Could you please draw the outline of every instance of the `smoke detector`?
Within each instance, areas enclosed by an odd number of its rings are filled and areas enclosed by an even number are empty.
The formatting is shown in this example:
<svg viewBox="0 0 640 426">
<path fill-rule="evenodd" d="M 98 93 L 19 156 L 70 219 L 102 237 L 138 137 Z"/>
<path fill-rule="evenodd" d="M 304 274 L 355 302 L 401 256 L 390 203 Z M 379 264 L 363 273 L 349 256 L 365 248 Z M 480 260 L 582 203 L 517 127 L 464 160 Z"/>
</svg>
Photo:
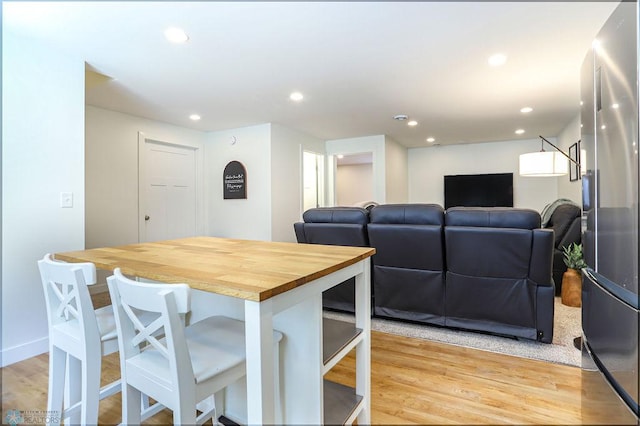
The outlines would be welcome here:
<svg viewBox="0 0 640 426">
<path fill-rule="evenodd" d="M 393 117 L 394 119 L 400 121 L 404 121 L 408 119 L 408 116 L 404 114 L 400 114 Z"/>
</svg>

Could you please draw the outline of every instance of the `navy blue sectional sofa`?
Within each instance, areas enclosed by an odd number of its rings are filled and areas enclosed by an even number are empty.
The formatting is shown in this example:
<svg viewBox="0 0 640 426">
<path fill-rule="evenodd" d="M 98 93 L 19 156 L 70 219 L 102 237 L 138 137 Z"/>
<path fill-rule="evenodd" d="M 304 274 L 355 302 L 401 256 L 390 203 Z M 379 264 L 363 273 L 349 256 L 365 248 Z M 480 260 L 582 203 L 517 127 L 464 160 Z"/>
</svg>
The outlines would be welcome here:
<svg viewBox="0 0 640 426">
<path fill-rule="evenodd" d="M 373 316 L 505 335 L 551 343 L 553 336 L 554 302 L 554 283 L 552 276 L 554 245 L 554 231 L 540 228 L 540 215 L 533 210 L 512 208 L 474 208 L 458 207 L 445 210 L 437 204 L 383 204 L 367 210 L 355 207 L 338 207 L 310 209 L 303 214 L 304 222 L 294 223 L 297 242 L 302 243 L 340 245 L 369 246 L 376 248 L 376 253 L 372 259 L 372 312 Z M 323 294 L 323 306 L 328 309 L 354 312 L 354 281 L 348 281 Z"/>
</svg>

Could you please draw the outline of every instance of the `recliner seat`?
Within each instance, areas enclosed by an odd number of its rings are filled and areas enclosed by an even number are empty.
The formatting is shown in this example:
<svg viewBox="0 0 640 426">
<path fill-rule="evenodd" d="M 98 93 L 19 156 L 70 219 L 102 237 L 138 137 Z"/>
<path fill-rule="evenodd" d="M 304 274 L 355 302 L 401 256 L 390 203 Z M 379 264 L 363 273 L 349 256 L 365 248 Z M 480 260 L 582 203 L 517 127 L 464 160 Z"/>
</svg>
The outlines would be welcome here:
<svg viewBox="0 0 640 426">
<path fill-rule="evenodd" d="M 375 295 L 373 313 L 377 316 L 388 317 L 444 325 L 445 307 L 444 261 L 443 237 L 444 211 L 441 206 L 433 204 L 390 204 L 375 207 L 371 212 L 368 233 L 371 246 L 377 250 L 373 258 L 373 286 Z"/>
<path fill-rule="evenodd" d="M 446 277 L 445 325 L 533 339 L 551 343 L 553 335 L 554 289 L 551 273 L 551 257 L 554 234 L 552 230 L 540 229 L 540 215 L 533 210 L 508 208 L 452 208 L 447 210 L 445 217 Z"/>
</svg>

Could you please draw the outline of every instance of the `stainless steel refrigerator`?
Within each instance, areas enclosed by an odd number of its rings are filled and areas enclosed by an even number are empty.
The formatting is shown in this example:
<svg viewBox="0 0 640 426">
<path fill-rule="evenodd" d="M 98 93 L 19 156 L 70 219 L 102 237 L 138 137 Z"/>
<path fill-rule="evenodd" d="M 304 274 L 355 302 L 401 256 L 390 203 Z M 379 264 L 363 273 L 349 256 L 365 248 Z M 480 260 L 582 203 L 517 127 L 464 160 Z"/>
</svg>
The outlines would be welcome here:
<svg viewBox="0 0 640 426">
<path fill-rule="evenodd" d="M 583 243 L 587 267 L 583 272 L 582 305 L 582 414 L 584 424 L 640 424 L 638 406 L 638 236 L 639 226 L 638 203 L 639 168 L 638 153 L 638 2 L 621 2 L 599 33 L 582 66 L 581 85 L 581 151 L 583 198 Z"/>
</svg>

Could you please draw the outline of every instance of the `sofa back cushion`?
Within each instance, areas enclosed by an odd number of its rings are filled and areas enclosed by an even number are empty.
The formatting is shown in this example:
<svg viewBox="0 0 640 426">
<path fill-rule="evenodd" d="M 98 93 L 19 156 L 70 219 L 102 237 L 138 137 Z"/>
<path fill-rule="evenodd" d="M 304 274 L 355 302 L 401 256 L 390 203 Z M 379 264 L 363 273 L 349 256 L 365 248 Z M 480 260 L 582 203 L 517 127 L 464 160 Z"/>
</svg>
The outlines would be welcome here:
<svg viewBox="0 0 640 426">
<path fill-rule="evenodd" d="M 529 273 L 533 234 L 532 230 L 540 227 L 541 219 L 538 213 L 530 209 L 498 208 L 473 208 L 456 207 L 447 210 L 445 217 L 445 235 L 447 259 L 447 270 L 457 274 L 479 277 L 514 278 L 526 278 Z"/>
<path fill-rule="evenodd" d="M 368 230 L 371 246 L 377 248 L 374 257 L 374 264 L 404 268 L 442 271 L 444 267 L 444 254 L 442 230 L 444 223 L 444 211 L 441 206 L 433 204 L 390 204 L 375 207 L 371 212 Z"/>
<path fill-rule="evenodd" d="M 530 230 L 540 228 L 541 224 L 541 218 L 539 213 L 534 210 L 529 209 L 509 208 L 493 207 L 495 208 L 469 207 L 454 207 L 447 209 L 445 217 L 445 226 L 452 226 L 484 227 L 495 228 L 505 228 L 526 229 Z"/>
<path fill-rule="evenodd" d="M 304 222 L 294 223 L 294 229 L 298 243 L 321 244 L 347 246 L 369 246 L 369 241 L 367 231 L 367 225 L 369 221 L 369 211 L 363 208 L 355 207 L 326 207 L 322 208 L 313 208 L 304 212 L 303 217 Z M 331 309 L 350 312 L 355 312 L 355 279 L 352 278 L 328 290 L 323 293 L 323 307 Z"/>
<path fill-rule="evenodd" d="M 369 241 L 367 231 L 367 226 L 369 219 L 369 211 L 363 208 L 353 207 L 325 207 L 323 208 L 313 208 L 304 212 L 303 217 L 304 223 L 297 223 L 294 226 L 298 243 L 303 243 L 337 245 L 346 246 L 369 246 Z"/>
<path fill-rule="evenodd" d="M 501 228 L 447 227 L 445 231 L 447 262 L 447 267 L 449 271 L 465 275 L 480 277 L 501 277 L 524 278 L 528 276 L 532 244 L 532 231 L 520 229 Z"/>
<path fill-rule="evenodd" d="M 430 204 L 397 204 L 376 206 L 371 212 L 368 230 L 371 247 L 376 247 L 376 253 L 373 257 L 374 311 L 375 315 L 444 325 L 444 258 L 443 237 L 444 211 L 441 206 Z"/>
</svg>

